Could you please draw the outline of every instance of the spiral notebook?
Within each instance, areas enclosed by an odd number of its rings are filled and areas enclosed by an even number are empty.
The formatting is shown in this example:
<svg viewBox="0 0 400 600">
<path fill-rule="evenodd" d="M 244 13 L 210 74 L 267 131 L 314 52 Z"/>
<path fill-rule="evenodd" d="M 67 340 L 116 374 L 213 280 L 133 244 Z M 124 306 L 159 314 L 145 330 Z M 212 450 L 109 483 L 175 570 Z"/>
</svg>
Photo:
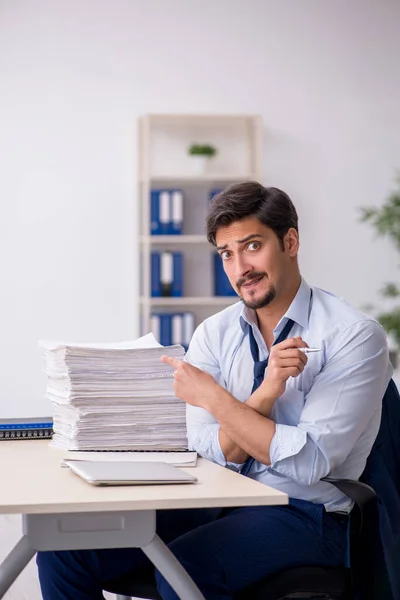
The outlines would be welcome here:
<svg viewBox="0 0 400 600">
<path fill-rule="evenodd" d="M 41 417 L 35 418 L 0 419 L 0 441 L 15 440 L 50 439 L 53 434 L 53 421 L 51 417 Z"/>
</svg>

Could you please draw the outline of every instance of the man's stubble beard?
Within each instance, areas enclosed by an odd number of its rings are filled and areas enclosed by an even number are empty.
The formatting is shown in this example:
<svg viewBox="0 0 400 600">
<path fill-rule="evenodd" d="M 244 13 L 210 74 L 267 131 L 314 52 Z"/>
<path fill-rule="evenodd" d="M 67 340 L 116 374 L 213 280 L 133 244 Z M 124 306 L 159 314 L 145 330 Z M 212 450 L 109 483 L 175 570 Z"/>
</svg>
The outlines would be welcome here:
<svg viewBox="0 0 400 600">
<path fill-rule="evenodd" d="M 268 290 L 264 296 L 260 298 L 252 300 L 245 300 L 240 294 L 239 296 L 242 301 L 245 305 L 247 307 L 251 309 L 255 310 L 263 308 L 267 306 L 275 299 L 276 295 L 276 290 L 272 283 Z"/>
</svg>

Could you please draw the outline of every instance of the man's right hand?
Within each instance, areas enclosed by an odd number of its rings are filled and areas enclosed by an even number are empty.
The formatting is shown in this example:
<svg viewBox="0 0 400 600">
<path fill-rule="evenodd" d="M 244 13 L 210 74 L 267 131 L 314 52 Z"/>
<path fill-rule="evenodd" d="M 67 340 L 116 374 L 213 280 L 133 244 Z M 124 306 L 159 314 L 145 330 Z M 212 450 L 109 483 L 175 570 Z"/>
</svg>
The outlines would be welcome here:
<svg viewBox="0 0 400 600">
<path fill-rule="evenodd" d="M 289 377 L 296 377 L 303 371 L 308 360 L 307 355 L 299 348 L 305 348 L 309 346 L 300 336 L 293 338 L 289 338 L 271 347 L 270 355 L 265 377 L 260 387 L 267 396 L 275 400 L 285 392 L 286 387 L 286 383 Z"/>
<path fill-rule="evenodd" d="M 286 339 L 279 344 L 272 346 L 265 378 L 262 383 L 247 400 L 246 404 L 264 416 L 269 418 L 273 406 L 276 400 L 285 392 L 287 379 L 290 377 L 297 377 L 303 370 L 308 360 L 307 355 L 299 349 L 308 347 L 307 343 L 302 340 L 300 337 Z"/>
</svg>

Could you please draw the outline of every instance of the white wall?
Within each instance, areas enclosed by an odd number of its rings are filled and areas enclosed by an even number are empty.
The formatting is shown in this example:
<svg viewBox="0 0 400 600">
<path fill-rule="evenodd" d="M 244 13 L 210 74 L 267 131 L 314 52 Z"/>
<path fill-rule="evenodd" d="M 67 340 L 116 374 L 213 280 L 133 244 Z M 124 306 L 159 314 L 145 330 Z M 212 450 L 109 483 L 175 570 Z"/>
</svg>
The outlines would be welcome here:
<svg viewBox="0 0 400 600">
<path fill-rule="evenodd" d="M 400 82 L 398 69 L 400 4 L 395 0 L 320 1 L 206 0 L 197 3 L 187 0 L 1 0 L 0 5 L 0 121 L 1 275 L 0 416 L 40 415 L 51 410 L 44 398 L 45 382 L 36 343 L 39 338 L 61 338 L 87 340 L 114 340 L 135 337 L 137 287 L 135 226 L 136 116 L 148 112 L 261 112 L 265 125 L 265 181 L 289 191 L 300 213 L 303 272 L 311 283 L 333 290 L 358 305 L 376 299 L 380 283 L 396 275 L 397 256 L 388 244 L 375 240 L 369 226 L 357 224 L 357 206 L 381 202 L 391 188 L 396 169 L 400 167 Z"/>
</svg>

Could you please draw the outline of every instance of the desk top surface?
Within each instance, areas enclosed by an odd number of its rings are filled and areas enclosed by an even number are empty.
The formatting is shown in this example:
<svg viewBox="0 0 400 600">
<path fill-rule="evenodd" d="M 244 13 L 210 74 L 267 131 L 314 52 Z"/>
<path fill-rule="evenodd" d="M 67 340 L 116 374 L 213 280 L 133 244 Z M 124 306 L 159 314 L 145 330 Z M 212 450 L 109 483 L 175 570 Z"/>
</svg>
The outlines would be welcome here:
<svg viewBox="0 0 400 600">
<path fill-rule="evenodd" d="M 288 499 L 286 494 L 200 458 L 197 467 L 182 469 L 195 475 L 198 479 L 197 483 L 189 484 L 134 486 L 100 487 L 90 485 L 66 468 L 61 468 L 60 463 L 65 453 L 49 446 L 47 441 L 33 441 L 0 441 L 0 514 L 10 513 L 37 514 L 131 510 L 213 507 L 229 507 L 234 506 L 287 504 Z"/>
</svg>

